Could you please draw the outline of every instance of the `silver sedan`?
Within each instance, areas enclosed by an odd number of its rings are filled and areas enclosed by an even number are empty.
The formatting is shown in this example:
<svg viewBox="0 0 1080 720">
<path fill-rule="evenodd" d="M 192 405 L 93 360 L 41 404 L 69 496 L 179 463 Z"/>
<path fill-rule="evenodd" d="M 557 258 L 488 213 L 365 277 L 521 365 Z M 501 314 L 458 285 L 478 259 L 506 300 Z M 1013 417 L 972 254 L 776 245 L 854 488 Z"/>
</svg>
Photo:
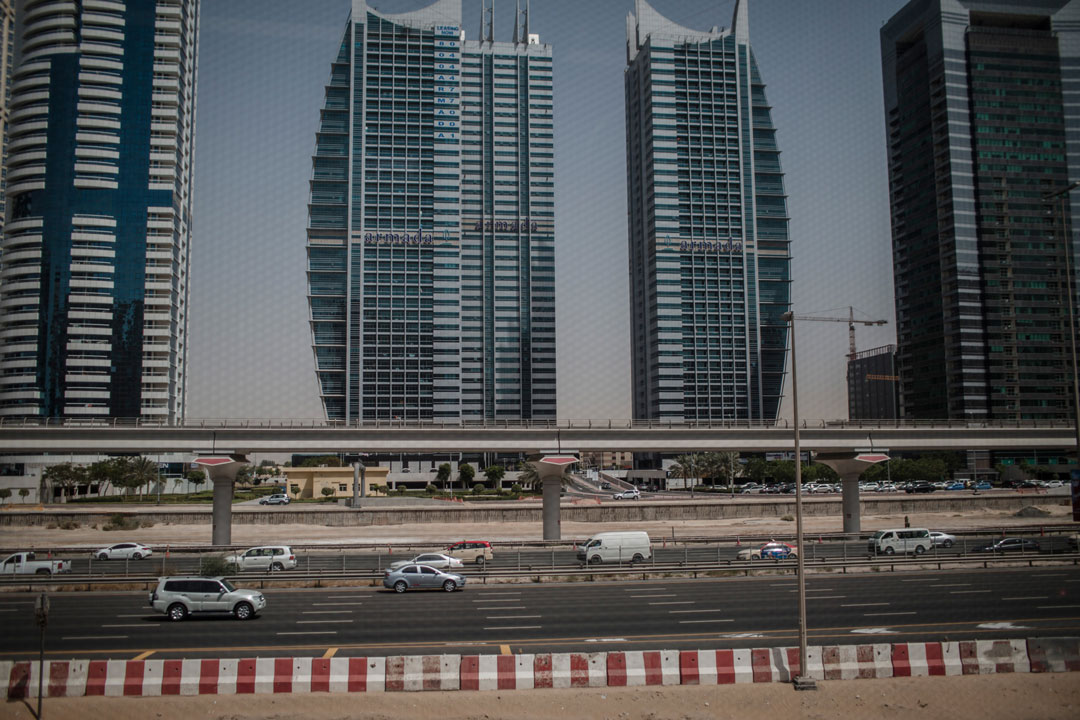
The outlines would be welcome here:
<svg viewBox="0 0 1080 720">
<path fill-rule="evenodd" d="M 466 580 L 464 576 L 458 574 L 445 572 L 427 565 L 409 564 L 395 570 L 386 570 L 383 581 L 384 587 L 403 593 L 410 589 L 436 589 L 440 588 L 449 593 L 465 586 Z"/>
<path fill-rule="evenodd" d="M 460 559 L 445 554 L 435 553 L 426 553 L 417 556 L 409 560 L 403 560 L 392 563 L 389 567 L 390 570 L 395 570 L 410 564 L 423 564 L 441 570 L 460 568 L 464 565 Z"/>
</svg>

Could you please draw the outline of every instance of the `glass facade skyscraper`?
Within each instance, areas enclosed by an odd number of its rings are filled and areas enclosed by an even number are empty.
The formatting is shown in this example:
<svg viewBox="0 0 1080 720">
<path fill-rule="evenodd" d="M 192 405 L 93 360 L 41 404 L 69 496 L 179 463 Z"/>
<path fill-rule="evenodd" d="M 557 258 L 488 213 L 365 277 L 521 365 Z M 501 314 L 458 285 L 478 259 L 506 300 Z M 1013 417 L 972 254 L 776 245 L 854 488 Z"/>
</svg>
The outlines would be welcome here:
<svg viewBox="0 0 1080 720">
<path fill-rule="evenodd" d="M 1047 206 L 1041 198 L 1080 177 L 1080 105 L 1067 99 L 1080 91 L 1080 3 L 1076 0 L 913 0 L 881 28 L 885 105 L 887 115 L 893 252 L 902 415 L 909 418 L 1006 419 L 1073 418 L 1067 304 L 1066 252 L 1075 274 L 1075 211 L 1065 202 L 1069 242 L 1063 242 L 1059 205 Z"/>
<path fill-rule="evenodd" d="M 0 416 L 123 417 L 170 423 L 184 417 L 187 341 L 187 318 L 199 0 L 148 0 L 144 2 L 28 0 L 21 5 L 21 49 L 11 93 L 2 278 L 0 282 Z"/>
<path fill-rule="evenodd" d="M 461 29 L 461 0 L 442 0 L 414 12 L 394 15 L 378 12 L 361 0 L 353 0 L 352 13 L 327 83 L 313 160 L 307 238 L 310 320 L 320 393 L 328 419 L 345 421 L 399 419 L 443 422 L 555 418 L 554 233 L 552 86 L 551 48 L 516 21 L 513 42 L 495 42 L 489 28 L 478 41 L 466 40 Z"/>
<path fill-rule="evenodd" d="M 736 2 L 732 29 L 699 31 L 675 25 L 642 0 L 627 18 L 627 64 L 625 82 L 632 345 L 633 414 L 637 419 L 726 420 L 775 420 L 782 397 L 788 332 L 780 316 L 790 308 L 790 258 L 786 199 L 775 131 L 762 80 L 750 46 L 746 1 Z"/>
</svg>

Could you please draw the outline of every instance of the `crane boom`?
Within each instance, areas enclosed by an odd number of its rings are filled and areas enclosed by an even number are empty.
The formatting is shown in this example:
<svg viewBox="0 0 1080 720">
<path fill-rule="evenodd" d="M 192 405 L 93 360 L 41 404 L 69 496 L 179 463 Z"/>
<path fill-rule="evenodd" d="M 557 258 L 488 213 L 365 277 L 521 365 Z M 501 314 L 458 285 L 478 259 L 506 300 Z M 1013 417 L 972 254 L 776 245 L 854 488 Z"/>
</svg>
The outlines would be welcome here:
<svg viewBox="0 0 1080 720">
<path fill-rule="evenodd" d="M 854 310 L 852 306 L 849 306 L 849 314 L 847 318 L 819 316 L 805 315 L 794 315 L 795 319 L 801 321 L 815 321 L 844 322 L 848 323 L 849 329 L 849 360 L 854 360 L 856 355 L 855 332 L 855 323 L 866 325 L 882 325 L 886 324 L 886 320 L 882 319 L 878 320 L 863 320 L 854 318 Z"/>
</svg>

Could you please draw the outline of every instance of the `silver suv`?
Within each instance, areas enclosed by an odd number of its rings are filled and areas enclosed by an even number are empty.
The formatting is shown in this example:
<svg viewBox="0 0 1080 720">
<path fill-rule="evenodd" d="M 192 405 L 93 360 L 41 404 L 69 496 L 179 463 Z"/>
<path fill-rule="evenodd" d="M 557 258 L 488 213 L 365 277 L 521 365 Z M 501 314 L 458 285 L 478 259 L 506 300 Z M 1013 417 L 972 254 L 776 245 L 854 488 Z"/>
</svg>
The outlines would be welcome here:
<svg viewBox="0 0 1080 720">
<path fill-rule="evenodd" d="M 260 591 L 237 588 L 222 577 L 211 578 L 191 576 L 187 577 L 160 577 L 157 587 L 149 596 L 149 603 L 155 611 L 165 614 L 172 621 L 184 620 L 189 614 L 217 613 L 234 615 L 239 620 L 249 620 L 267 606 L 264 595 Z"/>
</svg>

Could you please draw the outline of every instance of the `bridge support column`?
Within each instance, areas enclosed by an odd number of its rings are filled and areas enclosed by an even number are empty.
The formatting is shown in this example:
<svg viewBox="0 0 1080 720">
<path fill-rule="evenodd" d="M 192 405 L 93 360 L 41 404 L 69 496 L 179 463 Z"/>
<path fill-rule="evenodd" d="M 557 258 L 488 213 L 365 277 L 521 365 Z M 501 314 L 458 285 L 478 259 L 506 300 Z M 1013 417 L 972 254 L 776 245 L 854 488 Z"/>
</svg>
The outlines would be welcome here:
<svg viewBox="0 0 1080 720">
<path fill-rule="evenodd" d="M 575 454 L 553 452 L 530 457 L 528 461 L 537 474 L 542 486 L 543 507 L 542 512 L 544 540 L 561 540 L 561 531 L 560 500 L 565 468 L 579 461 Z"/>
<path fill-rule="evenodd" d="M 861 532 L 861 515 L 858 479 L 862 472 L 874 462 L 857 459 L 854 455 L 841 453 L 820 453 L 814 456 L 814 461 L 827 465 L 837 472 L 841 479 L 842 491 L 843 533 L 856 536 Z"/>
<path fill-rule="evenodd" d="M 235 479 L 245 457 L 237 455 L 227 456 L 198 456 L 193 463 L 203 468 L 213 485 L 212 536 L 212 545 L 231 545 L 231 518 Z"/>
</svg>

